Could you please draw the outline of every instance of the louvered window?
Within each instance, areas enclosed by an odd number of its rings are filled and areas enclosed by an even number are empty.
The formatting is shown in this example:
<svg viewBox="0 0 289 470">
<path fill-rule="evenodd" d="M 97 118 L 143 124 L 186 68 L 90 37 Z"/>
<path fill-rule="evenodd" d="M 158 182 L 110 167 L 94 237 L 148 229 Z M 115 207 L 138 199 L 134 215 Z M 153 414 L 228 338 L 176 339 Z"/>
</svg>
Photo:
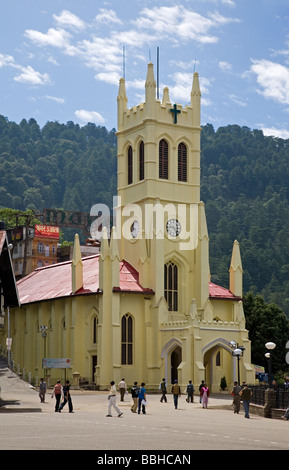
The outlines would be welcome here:
<svg viewBox="0 0 289 470">
<path fill-rule="evenodd" d="M 144 143 L 142 140 L 139 146 L 139 180 L 143 180 L 144 178 Z"/>
<path fill-rule="evenodd" d="M 187 148 L 185 144 L 184 143 L 180 143 L 178 147 L 178 181 L 181 181 L 186 182 L 187 180 Z"/>
<path fill-rule="evenodd" d="M 128 149 L 128 156 L 127 154 L 128 160 L 128 184 L 132 184 L 133 180 L 133 154 L 131 145 Z"/>
<path fill-rule="evenodd" d="M 159 178 L 164 179 L 168 179 L 168 143 L 163 139 L 162 139 L 159 144 Z"/>
<path fill-rule="evenodd" d="M 164 265 L 164 295 L 167 302 L 169 311 L 178 311 L 178 268 L 174 263 L 170 262 Z"/>
</svg>

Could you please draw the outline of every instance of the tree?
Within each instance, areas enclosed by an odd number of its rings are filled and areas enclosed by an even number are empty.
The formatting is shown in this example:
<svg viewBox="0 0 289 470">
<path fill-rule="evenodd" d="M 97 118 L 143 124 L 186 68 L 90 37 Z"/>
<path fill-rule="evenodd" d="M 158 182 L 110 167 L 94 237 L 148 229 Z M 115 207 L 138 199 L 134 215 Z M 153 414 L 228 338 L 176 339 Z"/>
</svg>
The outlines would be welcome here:
<svg viewBox="0 0 289 470">
<path fill-rule="evenodd" d="M 265 344 L 268 342 L 274 342 L 276 346 L 271 355 L 272 359 L 272 371 L 284 370 L 288 368 L 285 360 L 286 352 L 285 347 L 289 337 L 289 321 L 284 312 L 279 307 L 274 304 L 266 304 L 262 296 L 258 295 L 254 296 L 251 292 L 244 297 L 244 310 L 246 321 L 246 327 L 249 332 L 249 338 L 251 342 L 251 353 L 252 363 L 267 367 L 267 360 L 265 357 L 266 349 Z"/>
</svg>

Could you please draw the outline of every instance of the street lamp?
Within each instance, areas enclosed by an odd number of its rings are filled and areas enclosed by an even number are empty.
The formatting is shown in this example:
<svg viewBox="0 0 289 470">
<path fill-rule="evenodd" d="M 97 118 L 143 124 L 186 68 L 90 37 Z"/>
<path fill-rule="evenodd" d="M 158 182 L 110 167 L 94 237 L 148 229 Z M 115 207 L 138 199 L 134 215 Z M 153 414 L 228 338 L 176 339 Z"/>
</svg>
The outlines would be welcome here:
<svg viewBox="0 0 289 470">
<path fill-rule="evenodd" d="M 229 343 L 231 347 L 232 349 L 233 347 L 232 356 L 233 356 L 237 357 L 238 373 L 238 383 L 240 386 L 240 357 L 243 356 L 243 351 L 246 349 L 242 346 L 240 346 L 233 340 Z"/>
<path fill-rule="evenodd" d="M 47 334 L 46 329 L 47 331 L 48 327 L 44 325 L 41 325 L 40 328 L 40 332 L 42 333 L 41 335 L 44 339 L 44 359 L 46 359 L 46 342 Z M 46 380 L 46 375 L 47 371 L 45 367 L 44 370 L 44 376 Z"/>
<path fill-rule="evenodd" d="M 271 354 L 272 353 L 269 352 L 265 353 L 265 356 L 268 360 L 268 376 L 269 388 L 272 388 L 272 361 Z M 267 342 L 265 345 L 266 348 L 270 351 L 272 351 L 276 346 L 276 344 L 272 342 Z"/>
</svg>

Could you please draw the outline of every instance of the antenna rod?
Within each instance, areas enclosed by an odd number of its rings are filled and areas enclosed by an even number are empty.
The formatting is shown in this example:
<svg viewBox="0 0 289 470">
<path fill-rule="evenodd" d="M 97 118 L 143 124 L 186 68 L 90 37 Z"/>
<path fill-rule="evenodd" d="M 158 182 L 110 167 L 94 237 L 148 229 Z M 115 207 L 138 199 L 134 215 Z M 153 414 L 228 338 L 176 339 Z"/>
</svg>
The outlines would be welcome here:
<svg viewBox="0 0 289 470">
<path fill-rule="evenodd" d="M 123 46 L 123 77 L 125 80 L 125 46 Z"/>
<path fill-rule="evenodd" d="M 157 47 L 157 99 L 159 99 L 159 47 Z"/>
</svg>

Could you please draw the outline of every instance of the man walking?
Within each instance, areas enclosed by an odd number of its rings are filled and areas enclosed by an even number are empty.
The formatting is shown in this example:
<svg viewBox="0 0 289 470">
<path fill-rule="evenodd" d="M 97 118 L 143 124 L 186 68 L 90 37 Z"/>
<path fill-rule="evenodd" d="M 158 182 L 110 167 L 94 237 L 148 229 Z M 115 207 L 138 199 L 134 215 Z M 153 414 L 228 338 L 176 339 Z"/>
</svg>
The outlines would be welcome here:
<svg viewBox="0 0 289 470">
<path fill-rule="evenodd" d="M 69 411 L 69 413 L 73 413 L 73 407 L 70 392 L 70 384 L 69 380 L 67 380 L 65 386 L 64 384 L 63 390 L 64 400 L 60 406 L 58 411 L 61 412 L 64 406 L 68 403 Z"/>
<path fill-rule="evenodd" d="M 174 400 L 174 405 L 176 410 L 178 406 L 178 399 L 181 395 L 181 389 L 178 383 L 177 379 L 175 379 L 174 384 L 172 387 L 172 392 Z"/>
<path fill-rule="evenodd" d="M 116 388 L 115 383 L 116 382 L 112 381 L 110 382 L 110 386 L 108 398 L 108 414 L 105 416 L 110 417 L 112 417 L 111 410 L 112 406 L 115 409 L 118 414 L 118 417 L 121 417 L 123 414 L 116 404 Z"/>
<path fill-rule="evenodd" d="M 187 386 L 187 398 L 186 400 L 189 404 L 190 402 L 193 403 L 194 401 L 194 392 L 195 390 L 191 380 L 189 380 L 189 384 Z"/>
<path fill-rule="evenodd" d="M 245 418 L 249 418 L 249 406 L 252 393 L 251 389 L 248 387 L 246 383 L 245 382 L 244 387 L 240 392 L 240 395 L 243 401 L 243 405 L 245 413 Z"/>
<path fill-rule="evenodd" d="M 133 403 L 131 407 L 131 411 L 134 413 L 136 413 L 138 406 L 138 399 L 140 387 L 137 385 L 138 383 L 139 382 L 135 381 L 133 387 L 132 385 L 131 391 Z"/>
<path fill-rule="evenodd" d="M 45 402 L 45 398 L 46 390 L 47 390 L 46 383 L 43 378 L 40 379 L 39 392 L 40 402 L 43 403 Z"/>
<path fill-rule="evenodd" d="M 240 410 L 240 405 L 241 397 L 240 395 L 241 387 L 239 386 L 237 381 L 235 381 L 234 384 L 234 386 L 231 393 L 233 397 L 234 414 L 235 413 L 237 413 L 238 414 Z"/>
<path fill-rule="evenodd" d="M 125 381 L 124 378 L 119 382 L 119 384 L 118 385 L 120 393 L 120 401 L 124 402 L 124 396 L 127 389 L 127 386 Z"/>
<path fill-rule="evenodd" d="M 167 403 L 167 399 L 166 394 L 167 393 L 166 384 L 165 378 L 163 378 L 161 383 L 160 384 L 159 389 L 161 390 L 162 396 L 160 400 L 160 402 L 164 402 L 163 401 L 166 403 Z"/>
</svg>

